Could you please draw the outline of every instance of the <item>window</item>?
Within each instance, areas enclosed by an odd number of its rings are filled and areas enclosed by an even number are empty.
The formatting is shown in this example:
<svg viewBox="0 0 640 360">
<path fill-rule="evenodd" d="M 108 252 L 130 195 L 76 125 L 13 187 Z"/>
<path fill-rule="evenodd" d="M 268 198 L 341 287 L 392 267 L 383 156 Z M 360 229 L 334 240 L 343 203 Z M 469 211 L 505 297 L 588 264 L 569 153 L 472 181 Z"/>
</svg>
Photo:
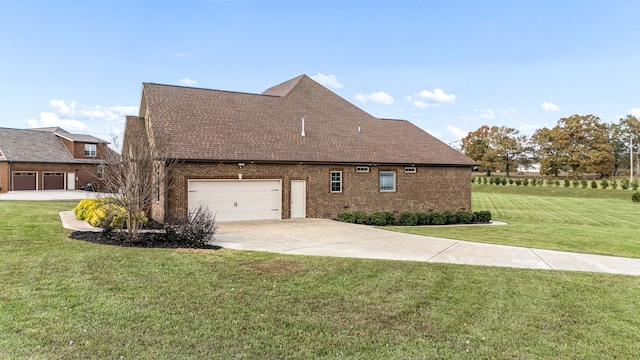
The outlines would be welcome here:
<svg viewBox="0 0 640 360">
<path fill-rule="evenodd" d="M 85 156 L 91 157 L 95 157 L 96 155 L 96 144 L 85 144 L 84 152 Z"/>
<path fill-rule="evenodd" d="M 103 180 L 104 178 L 104 165 L 98 165 L 97 168 L 97 176 L 99 180 Z"/>
<path fill-rule="evenodd" d="M 416 173 L 416 167 L 406 167 L 404 168 L 405 172 L 406 173 Z"/>
<path fill-rule="evenodd" d="M 367 166 L 357 166 L 356 168 L 356 172 L 361 173 L 368 173 L 369 171 L 369 167 Z"/>
<path fill-rule="evenodd" d="M 331 192 L 334 193 L 338 193 L 342 192 L 342 172 L 340 171 L 332 171 L 331 173 L 330 180 L 330 184 Z"/>
<path fill-rule="evenodd" d="M 380 183 L 380 192 L 395 192 L 396 190 L 395 172 L 393 171 L 380 171 L 379 175 Z"/>
</svg>

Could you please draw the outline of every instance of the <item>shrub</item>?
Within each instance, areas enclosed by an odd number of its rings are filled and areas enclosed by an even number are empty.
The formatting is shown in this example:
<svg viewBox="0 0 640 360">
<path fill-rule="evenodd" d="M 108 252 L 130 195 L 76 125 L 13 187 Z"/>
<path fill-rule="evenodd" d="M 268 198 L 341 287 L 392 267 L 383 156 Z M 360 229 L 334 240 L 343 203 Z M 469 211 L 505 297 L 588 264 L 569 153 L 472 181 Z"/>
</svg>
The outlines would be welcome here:
<svg viewBox="0 0 640 360">
<path fill-rule="evenodd" d="M 386 212 L 375 212 L 371 214 L 370 214 L 369 218 L 370 222 L 372 225 L 381 226 L 393 225 L 395 222 L 395 217 L 393 213 L 393 212 L 388 211 Z"/>
<path fill-rule="evenodd" d="M 538 180 L 535 178 L 534 177 L 531 181 L 531 186 L 533 187 L 537 186 Z"/>
<path fill-rule="evenodd" d="M 629 180 L 627 179 L 623 179 L 621 182 L 621 187 L 623 190 L 627 190 L 628 189 L 630 184 L 629 185 Z"/>
<path fill-rule="evenodd" d="M 355 211 L 351 212 L 348 212 L 342 213 L 338 215 L 338 220 L 342 222 L 358 224 L 364 224 L 368 223 L 368 217 L 364 212 L 360 211 Z"/>
<path fill-rule="evenodd" d="M 98 199 L 94 198 L 88 198 L 81 200 L 78 204 L 73 210 L 78 220 L 85 220 L 89 215 L 93 213 L 95 207 L 98 206 Z"/>
<path fill-rule="evenodd" d="M 611 185 L 613 189 L 617 189 L 618 185 L 617 180 L 614 179 L 611 183 Z"/>
<path fill-rule="evenodd" d="M 568 188 L 568 186 L 569 188 L 571 184 L 569 179 L 564 179 L 564 187 Z"/>
<path fill-rule="evenodd" d="M 473 213 L 474 219 L 475 222 L 482 223 L 487 223 L 491 221 L 491 215 L 490 211 L 479 211 Z"/>
<path fill-rule="evenodd" d="M 457 218 L 455 214 L 450 211 L 445 211 L 444 210 L 443 215 L 445 219 L 445 224 L 455 224 L 457 220 Z"/>
<path fill-rule="evenodd" d="M 602 189 L 607 189 L 609 187 L 609 183 L 607 179 L 603 179 L 601 182 L 601 185 Z"/>
<path fill-rule="evenodd" d="M 554 180 L 552 179 L 547 179 L 546 183 L 549 187 L 553 185 L 554 184 Z"/>
<path fill-rule="evenodd" d="M 190 215 L 188 219 L 179 220 L 175 220 L 164 226 L 163 230 L 165 241 L 179 244 L 181 247 L 196 248 L 202 248 L 207 246 L 209 242 L 213 240 L 216 229 L 215 218 L 209 209 L 205 206 L 199 205 Z"/>
<path fill-rule="evenodd" d="M 443 213 L 437 212 L 433 212 L 429 215 L 431 215 L 430 220 L 430 224 L 435 225 L 445 225 L 446 223 L 446 218 Z"/>
<path fill-rule="evenodd" d="M 461 224 L 468 224 L 473 222 L 474 218 L 473 213 L 462 210 L 460 210 L 455 214 L 456 218 L 456 223 Z"/>
<path fill-rule="evenodd" d="M 560 181 L 559 180 L 555 180 L 554 183 L 556 187 L 559 187 L 560 183 Z"/>
<path fill-rule="evenodd" d="M 640 202 L 640 191 L 637 191 L 632 194 L 632 201 L 635 202 Z"/>
<path fill-rule="evenodd" d="M 483 177 L 483 184 L 487 184 L 487 178 L 485 177 Z"/>
<path fill-rule="evenodd" d="M 418 225 L 418 217 L 416 213 L 409 212 L 405 212 L 401 214 L 400 219 L 400 225 L 407 226 L 414 226 Z"/>
<path fill-rule="evenodd" d="M 579 181 L 576 179 L 575 178 L 572 182 L 573 188 L 577 188 L 579 185 Z"/>
<path fill-rule="evenodd" d="M 582 179 L 581 182 L 581 187 L 583 188 L 587 188 L 588 183 L 586 179 Z"/>
<path fill-rule="evenodd" d="M 423 211 L 416 213 L 417 220 L 417 224 L 420 225 L 429 225 L 430 223 L 430 214 L 425 212 L 421 212 Z"/>
<path fill-rule="evenodd" d="M 522 180 L 520 179 L 516 179 L 515 182 L 516 185 L 519 186 L 522 184 Z"/>
<path fill-rule="evenodd" d="M 476 183 L 476 179 L 478 179 L 474 176 L 471 177 L 471 182 L 474 183 Z"/>
<path fill-rule="evenodd" d="M 635 179 L 631 182 L 630 183 L 630 188 L 635 191 L 636 190 L 637 190 L 640 184 L 639 183 L 637 179 Z"/>
<path fill-rule="evenodd" d="M 514 183 L 514 179 L 512 179 L 510 178 L 508 182 L 510 182 L 508 183 L 512 185 Z"/>
<path fill-rule="evenodd" d="M 528 186 L 529 185 L 529 181 L 526 177 L 522 182 L 524 186 Z"/>
<path fill-rule="evenodd" d="M 598 185 L 596 181 L 592 180 L 591 183 L 591 188 L 594 189 L 598 188 Z"/>
<path fill-rule="evenodd" d="M 117 204 L 117 199 L 108 197 L 106 198 L 93 198 L 81 200 L 74 210 L 77 219 L 86 221 L 91 225 L 95 227 L 110 228 L 115 228 L 119 229 L 126 228 L 127 213 L 124 207 Z M 139 214 L 142 225 L 146 225 L 148 221 L 144 213 Z"/>
</svg>

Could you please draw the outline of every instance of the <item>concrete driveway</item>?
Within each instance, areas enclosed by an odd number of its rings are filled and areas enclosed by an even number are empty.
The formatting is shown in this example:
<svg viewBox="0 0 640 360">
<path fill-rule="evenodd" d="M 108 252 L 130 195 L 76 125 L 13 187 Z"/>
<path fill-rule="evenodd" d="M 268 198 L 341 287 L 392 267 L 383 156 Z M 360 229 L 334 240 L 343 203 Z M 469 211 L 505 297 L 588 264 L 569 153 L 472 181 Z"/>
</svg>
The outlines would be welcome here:
<svg viewBox="0 0 640 360">
<path fill-rule="evenodd" d="M 23 191 L 10 191 L 6 193 L 0 193 L 0 200 L 31 200 L 35 201 L 50 200 L 78 200 L 91 197 L 97 197 L 103 195 L 102 193 L 78 190 L 42 190 L 32 191 L 27 190 Z"/>
<path fill-rule="evenodd" d="M 214 244 L 230 249 L 261 251 L 288 254 L 416 261 L 538 269 L 570 270 L 619 274 L 640 275 L 640 259 L 635 259 L 574 253 L 478 243 L 398 233 L 362 225 L 348 224 L 326 219 L 300 219 L 294 220 L 219 223 Z"/>
</svg>

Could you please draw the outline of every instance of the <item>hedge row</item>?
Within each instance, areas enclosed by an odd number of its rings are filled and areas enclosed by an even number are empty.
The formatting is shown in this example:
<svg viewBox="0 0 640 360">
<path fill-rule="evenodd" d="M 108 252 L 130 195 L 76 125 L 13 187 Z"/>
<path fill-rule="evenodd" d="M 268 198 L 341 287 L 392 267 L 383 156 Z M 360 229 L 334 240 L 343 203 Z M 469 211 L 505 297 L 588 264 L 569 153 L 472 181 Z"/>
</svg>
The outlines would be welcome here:
<svg viewBox="0 0 640 360">
<path fill-rule="evenodd" d="M 108 228 L 122 229 L 126 227 L 126 220 L 127 218 L 125 208 L 122 206 L 117 204 L 117 199 L 110 197 L 103 198 L 89 198 L 81 200 L 73 210 L 77 219 L 86 221 L 93 226 L 97 227 Z M 146 224 L 148 220 L 145 215 L 141 213 L 142 223 Z"/>
<path fill-rule="evenodd" d="M 439 212 L 405 212 L 400 215 L 399 225 L 405 226 L 428 225 L 468 224 L 475 223 L 487 223 L 491 221 L 491 214 L 489 211 L 469 212 L 461 210 L 455 213 L 449 211 Z M 342 222 L 380 226 L 395 225 L 397 220 L 392 212 L 375 212 L 368 215 L 361 211 L 354 211 L 342 213 L 338 216 L 338 220 Z"/>
<path fill-rule="evenodd" d="M 577 180 L 579 179 L 565 179 L 561 181 L 557 179 L 542 179 L 534 178 L 530 179 L 526 178 L 510 178 L 498 176 L 496 177 L 472 177 L 472 183 L 496 185 L 507 185 L 507 184 L 519 186 L 541 186 L 545 185 L 549 187 L 553 186 L 558 187 L 562 184 L 566 188 L 570 187 L 577 188 L 579 187 L 586 188 L 590 187 L 594 189 L 600 188 L 604 189 L 611 188 L 616 189 L 619 187 L 624 190 L 631 189 L 635 191 L 640 187 L 640 182 L 637 180 L 629 181 L 629 179 L 624 179 L 619 182 L 615 179 L 614 180 L 602 179 L 599 183 L 594 180 L 589 181 L 585 179 Z"/>
</svg>

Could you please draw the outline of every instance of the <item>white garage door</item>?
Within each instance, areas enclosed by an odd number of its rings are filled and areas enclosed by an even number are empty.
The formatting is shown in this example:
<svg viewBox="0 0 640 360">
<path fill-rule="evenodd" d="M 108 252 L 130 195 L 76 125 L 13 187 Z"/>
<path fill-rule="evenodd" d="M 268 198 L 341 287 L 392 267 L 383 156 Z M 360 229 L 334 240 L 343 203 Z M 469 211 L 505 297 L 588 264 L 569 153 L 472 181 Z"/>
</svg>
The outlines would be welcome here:
<svg viewBox="0 0 640 360">
<path fill-rule="evenodd" d="M 216 221 L 236 221 L 281 219 L 281 180 L 209 180 L 189 179 L 188 204 L 190 211 L 201 203 L 206 204 L 216 217 Z"/>
</svg>

